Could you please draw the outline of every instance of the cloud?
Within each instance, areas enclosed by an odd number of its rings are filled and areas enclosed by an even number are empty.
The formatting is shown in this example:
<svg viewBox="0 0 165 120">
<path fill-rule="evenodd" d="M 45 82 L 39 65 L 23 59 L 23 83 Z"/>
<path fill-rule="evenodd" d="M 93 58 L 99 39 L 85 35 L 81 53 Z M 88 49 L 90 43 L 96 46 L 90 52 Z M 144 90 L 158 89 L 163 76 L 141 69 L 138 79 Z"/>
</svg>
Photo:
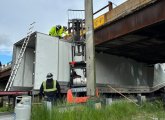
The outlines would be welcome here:
<svg viewBox="0 0 165 120">
<path fill-rule="evenodd" d="M 0 55 L 7 55 L 11 56 L 12 52 L 13 41 L 11 40 L 9 36 L 4 34 L 0 34 Z"/>
<path fill-rule="evenodd" d="M 12 40 L 10 40 L 8 35 L 0 34 L 0 46 L 3 45 L 9 45 L 11 41 Z"/>
</svg>

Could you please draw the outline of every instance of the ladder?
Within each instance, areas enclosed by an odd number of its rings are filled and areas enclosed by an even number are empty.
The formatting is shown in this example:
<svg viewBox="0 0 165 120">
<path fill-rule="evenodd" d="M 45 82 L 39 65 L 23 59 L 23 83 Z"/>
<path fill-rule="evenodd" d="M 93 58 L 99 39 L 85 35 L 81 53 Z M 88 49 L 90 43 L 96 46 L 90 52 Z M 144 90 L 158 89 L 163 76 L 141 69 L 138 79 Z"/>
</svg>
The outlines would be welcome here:
<svg viewBox="0 0 165 120">
<path fill-rule="evenodd" d="M 33 25 L 36 23 L 34 22 L 30 24 L 29 33 L 28 31 L 27 36 L 24 40 L 20 51 L 18 57 L 15 62 L 13 68 L 11 72 L 11 74 L 8 81 L 4 91 L 10 91 L 10 90 L 15 78 L 19 68 L 23 57 L 27 46 L 30 39 L 31 35 L 33 31 L 31 30 L 35 27 Z"/>
</svg>

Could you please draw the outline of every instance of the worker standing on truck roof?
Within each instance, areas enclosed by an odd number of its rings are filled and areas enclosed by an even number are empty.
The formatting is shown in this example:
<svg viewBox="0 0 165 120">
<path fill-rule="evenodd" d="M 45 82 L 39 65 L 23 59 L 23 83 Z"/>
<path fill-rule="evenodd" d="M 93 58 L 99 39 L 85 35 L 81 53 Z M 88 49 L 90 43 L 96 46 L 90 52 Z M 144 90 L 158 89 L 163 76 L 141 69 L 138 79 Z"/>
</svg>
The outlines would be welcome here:
<svg viewBox="0 0 165 120">
<path fill-rule="evenodd" d="M 45 101 L 49 101 L 53 103 L 54 104 L 60 96 L 60 86 L 57 80 L 53 80 L 53 74 L 52 73 L 48 73 L 46 77 L 47 77 L 47 80 L 42 82 L 40 89 L 40 98 L 44 97 Z"/>
<path fill-rule="evenodd" d="M 49 32 L 49 35 L 52 36 L 62 38 L 66 36 L 67 35 L 68 35 L 67 31 L 67 27 L 66 26 L 56 25 L 57 26 L 53 26 Z"/>
<path fill-rule="evenodd" d="M 49 34 L 50 36 L 59 37 L 59 32 L 61 28 L 61 25 L 57 25 L 55 26 L 54 26 L 50 29 Z"/>
</svg>

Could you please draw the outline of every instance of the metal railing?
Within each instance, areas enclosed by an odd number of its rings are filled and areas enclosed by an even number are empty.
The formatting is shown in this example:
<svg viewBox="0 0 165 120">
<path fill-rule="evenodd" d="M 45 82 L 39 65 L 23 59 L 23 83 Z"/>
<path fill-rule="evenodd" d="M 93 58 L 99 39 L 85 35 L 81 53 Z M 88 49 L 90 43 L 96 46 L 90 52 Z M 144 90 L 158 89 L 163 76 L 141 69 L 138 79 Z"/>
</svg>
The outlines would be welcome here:
<svg viewBox="0 0 165 120">
<path fill-rule="evenodd" d="M 108 3 L 109 4 L 105 6 L 93 13 L 93 15 L 94 15 L 109 7 L 109 11 L 111 11 L 113 9 L 112 5 L 113 3 L 109 1 Z"/>
</svg>

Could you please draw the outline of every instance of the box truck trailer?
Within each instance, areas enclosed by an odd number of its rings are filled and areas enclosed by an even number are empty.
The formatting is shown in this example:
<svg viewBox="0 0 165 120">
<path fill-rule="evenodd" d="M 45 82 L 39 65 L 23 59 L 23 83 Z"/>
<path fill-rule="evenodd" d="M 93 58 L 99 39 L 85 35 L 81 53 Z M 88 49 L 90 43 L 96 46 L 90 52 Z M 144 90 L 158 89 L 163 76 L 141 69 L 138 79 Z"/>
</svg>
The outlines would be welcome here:
<svg viewBox="0 0 165 120">
<path fill-rule="evenodd" d="M 47 73 L 51 72 L 54 76 L 54 79 L 58 80 L 61 86 L 61 92 L 66 93 L 69 88 L 68 83 L 70 80 L 70 69 L 69 62 L 71 62 L 71 42 L 54 37 L 38 32 L 34 32 L 31 36 L 25 52 L 20 66 L 14 81 L 12 85 L 11 90 L 32 90 L 36 91 L 39 90 L 41 84 L 46 78 Z M 140 63 L 132 59 L 103 53 L 96 53 L 95 59 L 96 63 L 96 86 L 100 93 L 116 93 L 113 89 L 108 88 L 107 85 L 111 86 L 117 90 L 122 93 L 148 93 L 156 91 L 165 86 L 165 64 L 163 63 L 159 64 L 159 63 L 150 66 L 145 63 Z M 14 44 L 13 51 L 13 64 L 18 57 L 24 38 Z M 77 71 L 78 73 L 82 75 L 81 71 Z"/>
</svg>

